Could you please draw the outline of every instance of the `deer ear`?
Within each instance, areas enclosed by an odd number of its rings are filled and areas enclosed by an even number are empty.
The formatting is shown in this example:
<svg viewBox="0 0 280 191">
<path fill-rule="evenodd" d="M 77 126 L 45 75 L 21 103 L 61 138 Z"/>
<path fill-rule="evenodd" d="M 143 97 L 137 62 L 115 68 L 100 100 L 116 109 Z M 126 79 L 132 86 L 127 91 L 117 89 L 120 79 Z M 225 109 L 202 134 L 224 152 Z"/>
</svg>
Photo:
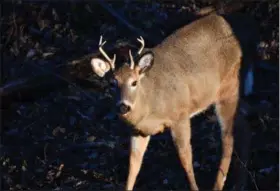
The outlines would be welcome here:
<svg viewBox="0 0 280 191">
<path fill-rule="evenodd" d="M 139 71 L 139 75 L 140 74 L 147 72 L 152 66 L 154 61 L 154 54 L 151 52 L 146 52 L 148 53 L 144 53 L 140 58 L 138 61 L 138 65 L 137 66 Z"/>
<path fill-rule="evenodd" d="M 99 58 L 92 58 L 91 63 L 92 68 L 95 73 L 100 77 L 103 77 L 110 69 L 110 64 L 107 62 Z"/>
</svg>

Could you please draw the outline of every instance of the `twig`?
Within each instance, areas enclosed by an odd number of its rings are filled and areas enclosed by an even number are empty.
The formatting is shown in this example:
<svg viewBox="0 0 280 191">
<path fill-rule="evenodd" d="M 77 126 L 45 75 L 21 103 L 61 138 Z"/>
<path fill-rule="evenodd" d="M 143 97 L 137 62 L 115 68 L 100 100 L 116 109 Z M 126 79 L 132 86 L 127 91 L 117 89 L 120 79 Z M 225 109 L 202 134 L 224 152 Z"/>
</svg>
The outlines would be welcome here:
<svg viewBox="0 0 280 191">
<path fill-rule="evenodd" d="M 46 143 L 44 147 L 44 161 L 47 161 L 47 148 L 49 144 L 50 143 Z"/>
<path fill-rule="evenodd" d="M 18 27 L 16 21 L 16 14 L 14 6 L 13 9 L 13 23 L 15 27 L 15 34 L 18 38 Z M 17 52 L 14 53 L 16 53 L 16 57 L 18 52 L 19 53 L 18 47 L 19 45 L 18 46 L 19 42 L 19 40 L 17 37 L 16 42 L 16 44 L 15 42 Z"/>
<path fill-rule="evenodd" d="M 30 127 L 38 122 L 40 122 L 42 119 L 43 118 L 46 116 L 43 116 L 41 117 L 37 120 L 33 121 L 32 123 L 27 125 L 28 126 L 23 127 L 23 132 L 30 128 Z"/>
<path fill-rule="evenodd" d="M 11 27 L 9 34 L 6 40 L 5 41 L 3 48 L 3 51 L 5 49 L 7 45 L 10 41 L 12 36 L 14 33 L 14 27 Z"/>
<path fill-rule="evenodd" d="M 259 119 L 261 122 L 265 131 L 267 130 L 267 127 L 262 117 L 259 117 Z"/>
<path fill-rule="evenodd" d="M 236 151 L 234 149 L 234 152 L 238 160 L 242 165 L 243 167 L 250 176 L 251 179 L 257 191 L 258 190 L 260 189 L 258 187 L 256 181 L 253 176 L 251 172 L 246 168 L 246 164 L 244 164 L 244 163 L 239 157 Z"/>
<path fill-rule="evenodd" d="M 62 170 L 64 166 L 64 164 L 61 164 L 58 169 L 58 171 L 55 176 L 55 178 L 56 178 L 60 177 Z"/>
</svg>

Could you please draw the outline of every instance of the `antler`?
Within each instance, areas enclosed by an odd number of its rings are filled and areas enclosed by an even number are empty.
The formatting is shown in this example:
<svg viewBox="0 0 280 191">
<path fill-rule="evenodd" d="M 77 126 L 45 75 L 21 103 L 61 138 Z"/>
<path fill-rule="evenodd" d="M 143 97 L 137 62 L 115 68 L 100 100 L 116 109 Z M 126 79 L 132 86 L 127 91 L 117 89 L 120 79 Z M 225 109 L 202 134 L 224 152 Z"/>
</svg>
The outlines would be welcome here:
<svg viewBox="0 0 280 191">
<path fill-rule="evenodd" d="M 145 42 L 142 36 L 139 36 L 141 37 L 136 39 L 142 44 L 140 45 L 142 45 L 138 52 L 138 55 L 141 54 L 141 53 L 143 50 L 145 46 Z"/>
<path fill-rule="evenodd" d="M 133 58 L 131 51 L 132 50 L 129 50 L 129 54 L 131 62 L 130 68 L 133 69 L 134 69 L 134 64 L 135 66 Z"/>
<path fill-rule="evenodd" d="M 102 49 L 103 45 L 107 42 L 106 41 L 102 42 L 102 38 L 103 38 L 101 34 L 99 44 L 99 50 L 102 54 L 107 60 L 111 66 L 112 70 L 114 70 L 115 66 L 116 55 L 114 53 L 114 55 L 113 59 L 110 59 L 109 57 L 103 49 L 103 47 Z"/>
<path fill-rule="evenodd" d="M 138 52 L 137 52 L 139 56 L 143 50 L 145 46 L 145 42 L 142 36 L 139 37 L 141 38 L 137 38 L 137 42 L 138 40 L 141 44 L 141 46 Z M 132 50 L 129 50 L 129 54 L 131 62 L 130 68 L 133 69 L 135 64 L 133 58 L 131 51 Z"/>
</svg>

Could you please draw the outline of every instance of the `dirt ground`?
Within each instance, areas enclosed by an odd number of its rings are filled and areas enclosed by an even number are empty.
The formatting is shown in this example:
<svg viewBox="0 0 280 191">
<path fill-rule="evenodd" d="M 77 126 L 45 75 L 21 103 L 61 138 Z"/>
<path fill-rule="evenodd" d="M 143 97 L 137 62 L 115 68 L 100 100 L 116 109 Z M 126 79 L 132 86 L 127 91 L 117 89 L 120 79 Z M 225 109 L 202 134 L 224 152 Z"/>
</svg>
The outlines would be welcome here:
<svg viewBox="0 0 280 191">
<path fill-rule="evenodd" d="M 194 12 L 205 6 L 212 4 L 210 0 L 199 1 L 189 0 L 160 3 L 156 1 L 133 1 L 127 0 L 108 3 L 109 1 L 98 0 L 90 2 L 63 1 L 59 3 L 52 1 L 39 1 L 34 3 L 22 1 L 6 2 L 2 4 L 1 32 L 1 102 L 1 190 L 77 190 L 122 189 L 125 184 L 128 168 L 128 153 L 130 128 L 111 113 L 112 96 L 105 80 L 98 79 L 89 68 L 89 59 L 97 50 L 100 33 L 106 38 L 108 48 L 114 50 L 114 43 L 131 45 L 138 34 L 147 33 L 147 46 L 152 46 L 183 24 L 192 21 Z M 245 190 L 279 190 L 279 93 L 278 89 L 279 83 L 278 53 L 279 49 L 278 0 L 249 2 L 242 11 L 253 16 L 259 24 L 261 33 L 261 40 L 258 44 L 260 61 L 257 65 L 256 87 L 250 103 L 255 109 L 250 117 L 252 137 L 248 164 L 242 164 L 248 177 Z M 188 188 L 188 184 L 168 131 L 153 137 L 145 157 L 136 185 L 136 189 L 150 189 L 175 190 Z M 211 189 L 214 180 L 220 152 L 219 126 L 213 112 L 210 110 L 192 119 L 192 139 L 195 173 L 199 187 L 203 189 Z M 234 189 L 234 181 L 232 177 L 226 184 L 226 189 Z M 233 154 L 233 163 L 239 163 L 238 155 Z M 78 60 L 78 65 L 71 64 L 73 60 Z"/>
</svg>

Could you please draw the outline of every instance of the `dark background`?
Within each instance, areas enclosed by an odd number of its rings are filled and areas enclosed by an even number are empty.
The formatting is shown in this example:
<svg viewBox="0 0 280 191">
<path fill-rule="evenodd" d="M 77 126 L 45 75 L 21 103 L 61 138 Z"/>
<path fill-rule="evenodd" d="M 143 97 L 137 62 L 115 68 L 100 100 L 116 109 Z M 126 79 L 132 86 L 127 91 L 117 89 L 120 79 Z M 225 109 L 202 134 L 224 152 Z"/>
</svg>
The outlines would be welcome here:
<svg viewBox="0 0 280 191">
<path fill-rule="evenodd" d="M 146 1 L 71 1 L 6 1 L 1 4 L 1 119 L 1 190 L 50 189 L 80 190 L 121 189 L 125 184 L 128 166 L 129 129 L 110 112 L 112 97 L 105 81 L 93 74 L 89 66 L 90 57 L 98 56 L 97 48 L 100 34 L 107 40 L 105 48 L 110 54 L 126 55 L 128 48 L 136 49 L 138 44 L 135 38 L 142 34 L 149 48 L 154 46 L 179 27 L 195 19 L 194 13 L 203 7 L 214 4 L 220 6 L 227 1 L 196 0 Z M 246 190 L 279 190 L 278 176 L 279 160 L 279 127 L 278 58 L 279 44 L 278 13 L 279 5 L 277 0 L 264 0 L 262 1 L 243 1 L 245 6 L 239 11 L 252 15 L 259 24 L 262 40 L 258 43 L 259 61 L 256 65 L 256 87 L 250 103 L 252 107 L 250 122 L 253 137 L 250 150 L 248 163 L 243 165 L 248 176 Z M 166 132 L 153 138 L 148 148 L 142 168 L 137 179 L 136 188 L 149 189 L 186 189 L 188 185 L 169 134 Z M 193 144 L 195 172 L 199 188 L 210 189 L 214 181 L 215 169 L 218 163 L 220 142 L 218 123 L 212 111 L 200 115 L 193 119 Z M 232 163 L 239 163 L 238 156 L 234 154 Z M 225 188 L 234 188 L 234 184 L 228 181 Z"/>
</svg>

